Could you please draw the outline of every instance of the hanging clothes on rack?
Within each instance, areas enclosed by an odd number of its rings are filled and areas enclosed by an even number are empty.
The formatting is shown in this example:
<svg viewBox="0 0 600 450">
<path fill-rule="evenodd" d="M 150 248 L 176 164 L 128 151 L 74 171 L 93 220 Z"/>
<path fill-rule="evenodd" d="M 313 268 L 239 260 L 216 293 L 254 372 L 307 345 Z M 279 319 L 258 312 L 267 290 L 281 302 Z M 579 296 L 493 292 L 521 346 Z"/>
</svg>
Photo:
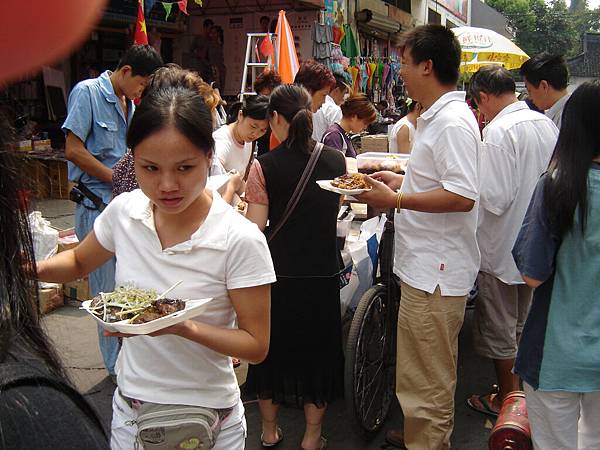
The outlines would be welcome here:
<svg viewBox="0 0 600 450">
<path fill-rule="evenodd" d="M 332 27 L 329 25 L 315 21 L 311 32 L 313 44 L 312 55 L 316 61 L 331 67 L 333 32 Z"/>
<path fill-rule="evenodd" d="M 344 34 L 340 42 L 340 46 L 344 55 L 349 58 L 354 58 L 359 56 L 360 54 L 353 32 L 349 24 L 343 24 L 343 30 Z"/>
</svg>

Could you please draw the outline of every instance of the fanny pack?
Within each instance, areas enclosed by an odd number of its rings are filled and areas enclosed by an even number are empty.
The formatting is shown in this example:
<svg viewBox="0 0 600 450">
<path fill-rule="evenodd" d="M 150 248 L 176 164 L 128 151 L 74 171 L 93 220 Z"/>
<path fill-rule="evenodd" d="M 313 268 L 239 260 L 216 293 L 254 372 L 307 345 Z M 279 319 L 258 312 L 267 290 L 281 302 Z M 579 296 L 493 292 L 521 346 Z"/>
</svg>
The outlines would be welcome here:
<svg viewBox="0 0 600 450">
<path fill-rule="evenodd" d="M 145 450 L 172 449 L 190 450 L 213 449 L 221 429 L 221 425 L 234 408 L 222 409 L 216 409 L 197 406 L 183 405 L 158 404 L 133 400 L 121 395 L 131 407 L 137 410 L 137 417 L 131 424 L 136 424 L 138 429 L 136 437 L 136 449 L 141 448 Z"/>
</svg>

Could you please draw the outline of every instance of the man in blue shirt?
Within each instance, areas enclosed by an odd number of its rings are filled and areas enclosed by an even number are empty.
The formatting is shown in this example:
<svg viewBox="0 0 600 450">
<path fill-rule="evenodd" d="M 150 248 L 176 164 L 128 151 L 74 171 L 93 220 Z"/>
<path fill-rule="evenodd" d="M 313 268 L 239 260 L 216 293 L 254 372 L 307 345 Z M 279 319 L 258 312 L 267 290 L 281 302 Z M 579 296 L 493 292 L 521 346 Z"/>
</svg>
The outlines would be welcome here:
<svg viewBox="0 0 600 450">
<path fill-rule="evenodd" d="M 163 64 L 161 56 L 150 46 L 136 45 L 128 49 L 121 59 L 115 72 L 106 71 L 97 78 L 82 81 L 75 86 L 70 94 L 68 104 L 68 114 L 62 128 L 66 135 L 65 155 L 68 160 L 68 174 L 70 180 L 77 183 L 77 187 L 71 192 L 71 199 L 77 203 L 75 214 L 75 230 L 80 242 L 93 228 L 94 221 L 111 199 L 112 191 L 112 167 L 126 153 L 126 140 L 127 130 L 134 111 L 133 99 L 140 97 L 152 73 Z M 115 263 L 113 259 L 89 275 L 90 292 L 93 297 L 102 292 L 111 292 L 114 288 L 114 277 Z M 113 337 L 105 337 L 99 327 L 99 342 L 105 365 L 110 375 L 114 376 L 114 367 L 119 349 L 118 339 Z"/>
</svg>

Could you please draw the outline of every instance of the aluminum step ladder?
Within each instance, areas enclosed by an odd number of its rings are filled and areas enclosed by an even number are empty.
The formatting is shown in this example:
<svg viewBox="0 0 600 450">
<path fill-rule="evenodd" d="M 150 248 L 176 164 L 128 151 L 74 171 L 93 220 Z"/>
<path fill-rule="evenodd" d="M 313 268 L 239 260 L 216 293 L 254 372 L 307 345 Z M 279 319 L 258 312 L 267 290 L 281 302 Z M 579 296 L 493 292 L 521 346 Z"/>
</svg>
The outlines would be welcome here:
<svg viewBox="0 0 600 450">
<path fill-rule="evenodd" d="M 276 34 L 270 33 L 247 33 L 247 45 L 239 99 L 243 101 L 244 97 L 250 95 L 257 95 L 257 93 L 253 91 L 253 86 L 259 73 L 268 67 L 273 66 L 275 70 L 277 70 L 278 64 L 278 56 L 275 47 L 274 41 L 276 37 Z M 273 55 L 269 56 L 265 62 L 258 60 L 258 58 L 255 50 L 261 40 L 266 37 L 269 37 L 273 43 L 274 51 Z M 250 90 L 248 90 L 248 82 L 249 74 L 251 81 Z M 256 71 L 261 68 L 260 72 Z"/>
</svg>

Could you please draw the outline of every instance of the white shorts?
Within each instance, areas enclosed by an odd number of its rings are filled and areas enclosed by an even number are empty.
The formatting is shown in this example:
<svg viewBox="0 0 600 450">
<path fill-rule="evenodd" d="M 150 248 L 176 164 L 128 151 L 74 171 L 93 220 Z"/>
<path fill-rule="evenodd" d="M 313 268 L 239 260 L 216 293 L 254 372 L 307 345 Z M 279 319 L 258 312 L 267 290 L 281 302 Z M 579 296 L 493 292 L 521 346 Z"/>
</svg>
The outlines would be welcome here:
<svg viewBox="0 0 600 450">
<path fill-rule="evenodd" d="M 113 398 L 113 414 L 111 426 L 111 437 L 110 448 L 113 450 L 134 450 L 137 431 L 137 425 L 129 423 L 137 418 L 137 411 L 131 408 L 116 389 Z M 241 399 L 231 413 L 225 420 L 222 425 L 214 450 L 244 450 L 247 431 L 243 405 Z"/>
</svg>

